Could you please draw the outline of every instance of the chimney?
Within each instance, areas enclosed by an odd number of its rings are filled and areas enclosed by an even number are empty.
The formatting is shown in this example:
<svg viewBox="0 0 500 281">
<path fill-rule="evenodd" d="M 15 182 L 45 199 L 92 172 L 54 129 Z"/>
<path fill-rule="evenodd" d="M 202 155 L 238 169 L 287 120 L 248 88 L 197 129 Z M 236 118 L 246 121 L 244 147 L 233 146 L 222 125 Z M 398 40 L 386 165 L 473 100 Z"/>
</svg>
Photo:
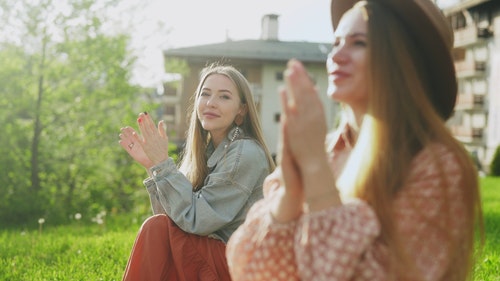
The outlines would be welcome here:
<svg viewBox="0 0 500 281">
<path fill-rule="evenodd" d="M 268 14 L 263 16 L 261 23 L 261 40 L 278 40 L 278 19 L 279 15 L 273 14 Z"/>
</svg>

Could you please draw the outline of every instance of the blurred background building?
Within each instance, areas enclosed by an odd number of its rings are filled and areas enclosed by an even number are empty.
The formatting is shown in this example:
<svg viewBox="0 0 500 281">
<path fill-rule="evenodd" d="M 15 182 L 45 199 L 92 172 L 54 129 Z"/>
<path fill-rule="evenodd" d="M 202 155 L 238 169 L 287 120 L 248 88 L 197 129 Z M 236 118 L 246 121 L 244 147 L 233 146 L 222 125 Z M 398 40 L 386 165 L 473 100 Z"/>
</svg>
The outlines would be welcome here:
<svg viewBox="0 0 500 281">
<path fill-rule="evenodd" d="M 500 144 L 500 0 L 437 0 L 436 2 L 448 19 L 454 31 L 454 55 L 459 91 L 454 116 L 449 122 L 450 128 L 455 135 L 477 159 L 480 166 L 487 172 L 495 150 Z"/>
<path fill-rule="evenodd" d="M 326 97 L 327 79 L 325 68 L 325 61 L 330 48 L 330 42 L 321 43 L 309 42 L 288 42 L 279 40 L 279 16 L 274 14 L 263 15 L 261 23 L 261 38 L 254 40 L 233 41 L 229 39 L 220 43 L 164 50 L 164 58 L 166 62 L 179 59 L 187 63 L 187 72 L 180 77 L 176 87 L 165 85 L 162 113 L 170 129 L 176 132 L 173 141 L 182 146 L 187 126 L 187 113 L 190 112 L 191 99 L 197 85 L 199 72 L 205 66 L 213 62 L 228 63 L 238 68 L 245 76 L 251 84 L 259 112 L 266 141 L 271 151 L 275 153 L 278 139 L 279 107 L 278 89 L 283 83 L 283 71 L 289 58 L 296 58 L 303 61 L 315 81 L 323 100 L 329 124 L 335 124 L 338 105 Z M 448 19 L 454 31 L 454 48 L 453 52 L 459 88 L 455 113 L 448 123 L 454 135 L 462 142 L 475 158 L 479 167 L 487 172 L 496 148 L 500 145 L 500 0 L 435 0 Z"/>
<path fill-rule="evenodd" d="M 326 92 L 328 83 L 325 68 L 326 59 L 331 47 L 331 43 L 293 42 L 279 40 L 279 28 L 278 15 L 270 14 L 263 16 L 261 22 L 261 38 L 254 40 L 245 40 L 233 41 L 228 39 L 224 42 L 213 44 L 164 50 L 164 58 L 167 63 L 172 60 L 181 59 L 187 63 L 187 71 L 179 81 L 177 90 L 167 87 L 163 112 L 165 120 L 169 122 L 168 127 L 176 130 L 177 134 L 173 141 L 182 144 L 188 124 L 188 120 L 192 98 L 198 84 L 200 69 L 212 63 L 223 63 L 233 65 L 245 76 L 250 83 L 259 114 L 265 139 L 271 153 L 275 154 L 278 140 L 280 109 L 278 90 L 283 83 L 283 72 L 289 59 L 294 58 L 301 60 L 305 65 L 314 81 L 323 100 L 325 111 L 329 124 L 334 122 L 334 112 L 337 105 L 326 96 Z"/>
</svg>

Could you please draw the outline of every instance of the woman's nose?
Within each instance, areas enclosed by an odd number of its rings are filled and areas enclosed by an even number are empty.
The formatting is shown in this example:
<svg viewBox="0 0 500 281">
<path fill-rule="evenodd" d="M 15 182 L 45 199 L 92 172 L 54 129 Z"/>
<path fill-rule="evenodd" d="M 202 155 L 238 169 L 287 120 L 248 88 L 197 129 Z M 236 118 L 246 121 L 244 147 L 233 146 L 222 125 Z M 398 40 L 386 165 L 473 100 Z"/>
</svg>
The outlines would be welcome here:
<svg viewBox="0 0 500 281">
<path fill-rule="evenodd" d="M 213 95 L 209 97 L 206 102 L 206 105 L 210 107 L 215 107 L 217 104 L 216 97 L 215 99 L 214 95 Z"/>
<path fill-rule="evenodd" d="M 342 47 L 344 46 L 338 46 L 331 51 L 328 57 L 328 60 L 334 63 L 339 64 L 343 63 L 347 61 L 347 56 L 344 48 Z"/>
</svg>

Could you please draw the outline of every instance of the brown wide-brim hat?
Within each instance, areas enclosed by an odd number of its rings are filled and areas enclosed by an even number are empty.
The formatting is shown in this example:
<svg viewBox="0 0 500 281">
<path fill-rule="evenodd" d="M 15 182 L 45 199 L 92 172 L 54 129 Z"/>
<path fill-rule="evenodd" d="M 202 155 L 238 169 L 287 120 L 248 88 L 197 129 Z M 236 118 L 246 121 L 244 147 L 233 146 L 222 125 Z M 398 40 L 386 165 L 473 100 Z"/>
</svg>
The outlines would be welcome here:
<svg viewBox="0 0 500 281">
<path fill-rule="evenodd" d="M 368 0 L 368 2 L 377 2 L 394 12 L 413 38 L 426 61 L 426 71 L 429 72 L 431 81 L 429 97 L 436 110 L 441 117 L 446 120 L 452 115 L 456 100 L 457 92 L 457 84 L 454 64 L 452 56 L 453 40 L 453 30 L 443 14 L 432 0 Z M 343 14 L 361 0 L 331 0 L 331 16 L 333 29 L 336 29 Z"/>
</svg>

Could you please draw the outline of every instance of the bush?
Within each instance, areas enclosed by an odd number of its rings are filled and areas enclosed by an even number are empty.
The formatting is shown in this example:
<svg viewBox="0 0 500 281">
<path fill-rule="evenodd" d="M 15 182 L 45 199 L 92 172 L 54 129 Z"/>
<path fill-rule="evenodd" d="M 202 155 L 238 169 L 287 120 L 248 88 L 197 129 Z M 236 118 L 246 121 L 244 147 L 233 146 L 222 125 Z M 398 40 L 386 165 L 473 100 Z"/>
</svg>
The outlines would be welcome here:
<svg viewBox="0 0 500 281">
<path fill-rule="evenodd" d="M 493 159 L 490 166 L 490 172 L 491 176 L 500 176 L 500 146 L 498 146 L 493 157 Z"/>
</svg>

